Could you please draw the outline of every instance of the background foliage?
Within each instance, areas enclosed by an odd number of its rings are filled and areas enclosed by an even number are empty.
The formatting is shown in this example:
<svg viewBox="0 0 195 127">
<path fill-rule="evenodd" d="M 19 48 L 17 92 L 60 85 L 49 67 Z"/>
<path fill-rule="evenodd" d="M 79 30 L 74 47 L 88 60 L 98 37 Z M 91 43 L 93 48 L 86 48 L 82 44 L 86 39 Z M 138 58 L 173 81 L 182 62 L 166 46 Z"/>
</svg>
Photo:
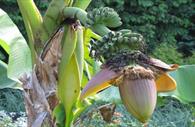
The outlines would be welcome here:
<svg viewBox="0 0 195 127">
<path fill-rule="evenodd" d="M 195 30 L 195 3 L 191 0 L 179 0 L 175 1 L 169 0 L 96 0 L 92 2 L 91 8 L 99 6 L 108 6 L 114 8 L 119 14 L 121 18 L 123 23 L 122 27 L 131 29 L 140 33 L 144 36 L 148 45 L 148 52 L 152 52 L 159 44 L 164 42 L 168 44 L 176 44 L 177 48 L 185 55 L 183 56 L 188 56 L 192 55 L 192 52 L 195 48 L 195 36 L 194 38 Z"/>
<path fill-rule="evenodd" d="M 195 114 L 193 114 L 194 110 L 193 107 L 187 104 L 182 104 L 177 100 L 170 98 L 167 98 L 163 99 L 163 105 L 157 105 L 157 107 L 150 121 L 149 122 L 149 126 L 147 127 L 193 127 L 195 126 L 194 117 Z M 116 105 L 116 110 L 117 114 L 112 118 L 113 122 L 109 123 L 107 123 L 103 121 L 101 116 L 97 109 L 100 105 L 104 104 L 106 102 L 97 102 L 91 106 L 82 114 L 84 119 L 82 119 L 77 127 L 83 126 L 86 127 L 88 126 L 93 127 L 142 127 L 142 126 L 137 120 L 127 113 L 126 109 L 125 109 L 124 105 L 120 104 Z"/>
</svg>

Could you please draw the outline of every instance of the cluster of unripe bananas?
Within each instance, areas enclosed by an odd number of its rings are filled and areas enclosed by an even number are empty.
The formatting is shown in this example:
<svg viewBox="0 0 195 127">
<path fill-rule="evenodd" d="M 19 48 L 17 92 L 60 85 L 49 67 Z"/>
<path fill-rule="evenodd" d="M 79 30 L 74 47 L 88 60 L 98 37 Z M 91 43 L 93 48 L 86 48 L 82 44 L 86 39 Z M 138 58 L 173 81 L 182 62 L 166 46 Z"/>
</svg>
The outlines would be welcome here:
<svg viewBox="0 0 195 127">
<path fill-rule="evenodd" d="M 115 32 L 113 32 L 113 31 L 102 37 L 102 39 L 97 41 L 92 40 L 91 43 L 90 57 L 91 56 L 97 60 L 103 61 L 101 62 L 107 61 L 119 58 L 120 60 L 121 61 L 124 57 L 124 62 L 120 64 L 117 65 L 120 66 L 118 67 L 127 65 L 130 62 L 126 60 L 126 57 L 132 57 L 133 55 L 134 50 L 139 50 L 135 52 L 136 55 L 136 52 L 142 53 L 138 51 L 144 51 L 144 46 L 145 46 L 143 38 L 144 37 L 140 34 L 131 32 L 131 30 L 126 29 Z M 133 61 L 133 58 L 132 59 Z"/>
<path fill-rule="evenodd" d="M 117 12 L 114 11 L 114 9 L 106 7 L 100 7 L 102 8 L 98 8 L 91 10 L 93 11 L 88 12 L 87 17 L 87 24 L 88 26 L 92 26 L 98 24 L 102 24 L 108 27 L 117 27 L 121 25 L 122 24 L 121 19 L 117 13 Z"/>
</svg>

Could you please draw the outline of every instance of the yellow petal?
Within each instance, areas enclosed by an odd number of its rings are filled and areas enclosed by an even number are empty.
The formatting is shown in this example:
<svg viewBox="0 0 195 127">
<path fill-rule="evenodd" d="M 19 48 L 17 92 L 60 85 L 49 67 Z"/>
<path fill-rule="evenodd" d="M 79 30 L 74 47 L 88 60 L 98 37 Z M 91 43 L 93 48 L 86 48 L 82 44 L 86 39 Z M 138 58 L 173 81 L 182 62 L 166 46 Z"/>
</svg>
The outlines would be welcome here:
<svg viewBox="0 0 195 127">
<path fill-rule="evenodd" d="M 178 69 L 179 65 L 177 64 L 172 64 L 170 67 L 169 71 L 174 71 L 174 70 Z"/>
<path fill-rule="evenodd" d="M 157 90 L 158 92 L 162 92 L 171 91 L 176 89 L 176 84 L 175 80 L 166 73 L 165 73 L 161 75 L 154 81 L 156 82 Z"/>
<path fill-rule="evenodd" d="M 95 85 L 93 86 L 95 87 L 92 87 L 88 88 L 86 92 L 82 92 L 80 98 L 82 100 L 88 96 L 93 95 L 100 91 L 105 89 L 111 86 L 108 82 L 104 82 L 103 84 Z"/>
<path fill-rule="evenodd" d="M 106 68 L 103 69 L 96 74 L 88 83 L 84 88 L 81 93 L 80 99 L 82 100 L 83 99 L 88 96 L 96 93 L 110 86 L 110 82 L 114 79 L 120 75 L 120 73 L 117 73 L 113 71 Z"/>
<path fill-rule="evenodd" d="M 151 65 L 160 69 L 163 69 L 165 71 L 173 71 L 175 70 L 180 66 L 176 64 L 169 65 L 162 61 L 158 59 L 152 58 L 150 58 L 150 63 Z"/>
</svg>

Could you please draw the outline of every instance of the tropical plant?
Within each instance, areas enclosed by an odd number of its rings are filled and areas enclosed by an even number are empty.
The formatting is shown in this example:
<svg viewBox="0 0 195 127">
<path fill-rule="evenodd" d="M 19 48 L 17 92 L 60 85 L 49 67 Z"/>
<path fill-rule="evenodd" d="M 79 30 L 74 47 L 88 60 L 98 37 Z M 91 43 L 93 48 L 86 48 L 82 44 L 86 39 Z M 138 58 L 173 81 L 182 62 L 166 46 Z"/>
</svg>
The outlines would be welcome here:
<svg viewBox="0 0 195 127">
<path fill-rule="evenodd" d="M 95 93 L 110 86 L 110 84 L 118 85 L 122 99 L 127 109 L 139 120 L 144 123 L 149 119 L 155 107 L 157 94 L 157 91 L 170 91 L 176 89 L 176 82 L 165 72 L 177 69 L 178 65 L 168 65 L 160 60 L 149 57 L 145 52 L 145 45 L 143 36 L 128 29 L 123 29 L 115 32 L 109 29 L 118 27 L 122 24 L 119 16 L 113 9 L 106 7 L 97 8 L 87 13 L 85 10 L 92 0 L 52 0 L 44 16 L 41 15 L 33 0 L 17 0 L 24 22 L 28 37 L 28 45 L 6 13 L 1 10 L 0 13 L 0 44 L 9 55 L 9 60 L 7 65 L 1 61 L 2 70 L 1 74 L 5 77 L 1 82 L 6 87 L 11 84 L 18 86 L 18 82 L 22 86 L 24 93 L 24 98 L 28 119 L 27 123 L 29 127 L 33 126 L 37 127 L 44 126 L 64 126 L 68 127 L 73 125 L 73 122 L 90 103 L 89 100 L 84 98 L 93 93 Z M 93 78 L 89 81 L 87 86 L 85 87 L 87 81 L 96 70 L 92 70 L 91 64 L 96 69 L 99 63 L 102 63 L 100 72 Z M 194 98 L 188 100 L 189 95 L 183 99 L 190 101 Z M 80 90 L 84 87 L 82 94 Z M 142 93 L 137 95 L 136 91 Z"/>
</svg>

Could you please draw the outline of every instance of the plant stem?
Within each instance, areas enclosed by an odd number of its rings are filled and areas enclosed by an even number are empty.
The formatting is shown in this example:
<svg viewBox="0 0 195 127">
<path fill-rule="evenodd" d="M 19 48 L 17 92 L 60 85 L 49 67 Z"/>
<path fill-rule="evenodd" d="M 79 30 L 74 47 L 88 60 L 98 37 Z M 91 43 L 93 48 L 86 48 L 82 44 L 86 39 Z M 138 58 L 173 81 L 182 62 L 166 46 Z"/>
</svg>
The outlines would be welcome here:
<svg viewBox="0 0 195 127">
<path fill-rule="evenodd" d="M 87 15 L 87 13 L 83 10 L 79 8 L 75 7 L 65 7 L 63 10 L 63 17 L 64 19 L 71 18 L 80 20 L 80 22 L 84 25 L 86 25 Z"/>
<path fill-rule="evenodd" d="M 34 4 L 33 0 L 17 0 L 17 2 L 23 17 L 25 26 L 27 33 L 29 41 L 29 46 L 31 50 L 32 62 L 35 63 L 36 53 L 34 46 L 35 46 L 35 40 L 36 34 L 35 34 L 37 30 L 38 30 L 41 24 L 42 20 L 42 18 L 35 4 Z"/>
<path fill-rule="evenodd" d="M 35 4 L 33 1 L 34 0 L 17 0 L 17 2 L 18 4 L 23 17 L 27 18 L 25 19 L 29 21 L 31 28 L 33 32 L 33 33 L 37 33 L 36 32 L 39 28 L 42 22 L 42 18 L 40 13 Z M 24 22 L 26 22 L 25 20 Z"/>
<path fill-rule="evenodd" d="M 72 0 L 64 0 L 65 6 L 69 6 L 70 5 Z"/>
<path fill-rule="evenodd" d="M 43 21 L 43 26 L 44 28 L 47 32 L 50 37 L 53 33 L 53 31 L 55 31 L 59 25 L 62 20 L 63 19 L 59 19 L 62 17 L 59 16 L 63 9 L 65 5 L 65 1 L 63 0 L 52 0 L 52 1 L 49 6 L 44 16 Z"/>
<path fill-rule="evenodd" d="M 23 17 L 23 18 L 25 22 L 24 22 L 27 33 L 28 38 L 28 42 L 31 52 L 32 61 L 32 65 L 35 64 L 36 60 L 36 53 L 34 45 L 34 41 L 32 29 L 31 30 L 30 24 L 26 18 L 27 17 Z"/>
<path fill-rule="evenodd" d="M 24 19 L 26 29 L 27 29 L 29 39 L 31 44 L 29 44 L 32 51 L 33 50 L 35 51 L 39 54 L 43 46 L 43 43 L 48 39 L 48 35 L 44 28 L 43 29 L 42 22 L 42 17 L 33 0 L 17 0 L 20 10 Z M 35 47 L 35 49 L 32 48 Z M 34 54 L 36 53 L 31 53 Z"/>
<path fill-rule="evenodd" d="M 81 9 L 85 10 L 91 2 L 93 0 L 76 0 L 74 4 L 72 5 L 75 7 L 81 8 Z"/>
<path fill-rule="evenodd" d="M 63 10 L 64 19 L 71 18 L 80 20 L 80 21 L 85 27 L 87 24 L 87 13 L 83 10 L 79 8 L 75 7 L 65 7 Z M 99 24 L 91 26 L 91 29 L 100 35 L 103 36 L 111 31 L 112 30 L 110 30 L 104 25 L 102 24 Z"/>
<path fill-rule="evenodd" d="M 111 33 L 111 30 L 107 28 L 107 27 L 102 24 L 96 24 L 98 25 L 93 25 L 92 28 L 92 30 L 101 36 L 103 36 L 109 33 L 110 31 Z"/>
</svg>

